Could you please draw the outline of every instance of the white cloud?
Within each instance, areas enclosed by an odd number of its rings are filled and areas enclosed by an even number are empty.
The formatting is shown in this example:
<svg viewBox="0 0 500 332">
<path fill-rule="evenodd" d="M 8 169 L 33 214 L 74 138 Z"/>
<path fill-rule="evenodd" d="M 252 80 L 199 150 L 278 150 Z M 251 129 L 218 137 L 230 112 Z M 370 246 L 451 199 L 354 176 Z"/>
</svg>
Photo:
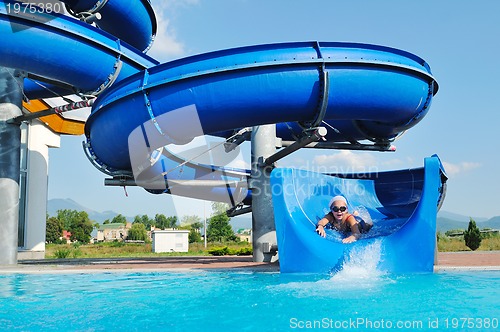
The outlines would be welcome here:
<svg viewBox="0 0 500 332">
<path fill-rule="evenodd" d="M 462 173 L 481 167 L 482 165 L 481 163 L 471 162 L 463 162 L 456 164 L 451 163 L 443 161 L 443 165 L 448 176 L 453 177 L 457 176 L 458 174 Z"/>
<path fill-rule="evenodd" d="M 364 153 L 354 153 L 351 151 L 343 150 L 337 153 L 316 155 L 313 159 L 314 168 L 319 168 L 315 171 L 324 172 L 341 173 L 364 172 L 374 172 L 378 171 L 376 158 L 372 154 Z"/>
<path fill-rule="evenodd" d="M 381 162 L 381 164 L 383 167 L 391 170 L 396 168 L 405 167 L 403 166 L 413 161 L 409 160 L 405 161 L 397 158 L 393 158 L 391 159 L 385 160 Z"/>
<path fill-rule="evenodd" d="M 183 6 L 188 6 L 197 4 L 198 0 L 173 0 L 168 1 L 162 0 L 152 0 L 152 4 L 157 18 L 157 25 L 158 25 L 156 37 L 152 47 L 148 53 L 151 56 L 162 62 L 164 62 L 182 56 L 186 53 L 184 44 L 178 40 L 175 27 L 172 26 L 170 17 L 175 15 L 176 8 Z"/>
<path fill-rule="evenodd" d="M 185 54 L 185 49 L 183 43 L 178 41 L 176 37 L 175 32 L 168 29 L 169 23 L 170 23 L 168 19 L 163 19 L 161 23 L 158 27 L 157 35 L 156 36 L 152 47 L 147 54 L 151 56 L 162 62 L 164 62 Z"/>
</svg>

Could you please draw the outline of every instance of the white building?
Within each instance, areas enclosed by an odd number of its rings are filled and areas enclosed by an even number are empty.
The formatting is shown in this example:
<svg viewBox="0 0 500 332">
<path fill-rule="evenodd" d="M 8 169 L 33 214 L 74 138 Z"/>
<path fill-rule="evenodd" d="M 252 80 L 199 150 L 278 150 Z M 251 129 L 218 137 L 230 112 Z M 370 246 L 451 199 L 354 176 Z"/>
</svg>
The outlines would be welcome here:
<svg viewBox="0 0 500 332">
<path fill-rule="evenodd" d="M 189 246 L 189 238 L 188 240 L 189 231 L 185 230 L 154 230 L 152 233 L 152 251 L 156 253 L 165 252 L 188 252 Z"/>
</svg>

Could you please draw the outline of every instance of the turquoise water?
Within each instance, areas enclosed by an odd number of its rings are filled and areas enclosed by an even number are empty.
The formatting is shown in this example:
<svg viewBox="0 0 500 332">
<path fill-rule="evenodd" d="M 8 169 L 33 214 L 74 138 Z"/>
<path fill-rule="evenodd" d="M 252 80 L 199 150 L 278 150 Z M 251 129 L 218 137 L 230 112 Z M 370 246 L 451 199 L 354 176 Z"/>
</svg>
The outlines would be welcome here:
<svg viewBox="0 0 500 332">
<path fill-rule="evenodd" d="M 69 331 L 276 331 L 321 329 L 325 330 L 346 329 L 363 331 L 368 330 L 456 330 L 499 330 L 500 309 L 500 271 L 482 272 L 462 272 L 406 275 L 395 276 L 357 266 L 350 266 L 335 275 L 287 275 L 276 272 L 212 271 L 70 274 L 22 274 L 0 275 L 0 330 L 45 331 L 57 330 Z"/>
</svg>

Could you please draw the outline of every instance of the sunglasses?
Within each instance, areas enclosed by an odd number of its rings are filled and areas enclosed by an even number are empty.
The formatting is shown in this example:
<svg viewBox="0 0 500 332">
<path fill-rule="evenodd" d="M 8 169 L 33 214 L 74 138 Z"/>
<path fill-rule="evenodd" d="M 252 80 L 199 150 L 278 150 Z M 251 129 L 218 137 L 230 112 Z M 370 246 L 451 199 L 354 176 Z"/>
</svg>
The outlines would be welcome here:
<svg viewBox="0 0 500 332">
<path fill-rule="evenodd" d="M 346 206 L 339 206 L 341 207 L 336 206 L 332 206 L 331 209 L 334 212 L 339 212 L 339 211 L 344 212 L 348 209 L 347 208 Z"/>
</svg>

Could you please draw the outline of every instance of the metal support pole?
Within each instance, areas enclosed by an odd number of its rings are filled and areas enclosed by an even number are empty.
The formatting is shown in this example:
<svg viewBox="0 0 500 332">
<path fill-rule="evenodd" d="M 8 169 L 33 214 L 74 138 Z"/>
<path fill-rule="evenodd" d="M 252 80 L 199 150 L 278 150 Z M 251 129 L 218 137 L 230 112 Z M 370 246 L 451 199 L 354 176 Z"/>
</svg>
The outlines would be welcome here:
<svg viewBox="0 0 500 332">
<path fill-rule="evenodd" d="M 389 142 L 384 142 L 371 144 L 351 143 L 320 142 L 312 142 L 300 148 L 302 148 L 328 149 L 349 150 L 372 151 L 383 152 L 396 152 L 396 147 Z M 286 148 L 296 144 L 296 141 L 282 141 L 282 146 Z"/>
<path fill-rule="evenodd" d="M 264 164 L 262 160 L 274 154 L 276 150 L 276 129 L 275 125 L 263 125 L 253 128 L 251 140 L 251 172 L 250 187 L 252 190 L 252 230 L 253 252 L 253 260 L 256 262 L 273 262 L 277 260 L 276 244 L 277 244 L 272 201 L 272 192 L 270 182 L 270 176 L 273 166 Z"/>
<path fill-rule="evenodd" d="M 17 264 L 18 239 L 19 205 L 20 157 L 21 141 L 21 130 L 19 124 L 11 124 L 6 122 L 9 120 L 22 114 L 23 78 L 21 73 L 14 69 L 0 68 L 0 231 L 0 265 L 13 264 Z"/>
<path fill-rule="evenodd" d="M 203 203 L 204 211 L 204 248 L 207 248 L 207 224 L 206 211 L 205 202 L 206 204 L 205 200 Z"/>
</svg>

